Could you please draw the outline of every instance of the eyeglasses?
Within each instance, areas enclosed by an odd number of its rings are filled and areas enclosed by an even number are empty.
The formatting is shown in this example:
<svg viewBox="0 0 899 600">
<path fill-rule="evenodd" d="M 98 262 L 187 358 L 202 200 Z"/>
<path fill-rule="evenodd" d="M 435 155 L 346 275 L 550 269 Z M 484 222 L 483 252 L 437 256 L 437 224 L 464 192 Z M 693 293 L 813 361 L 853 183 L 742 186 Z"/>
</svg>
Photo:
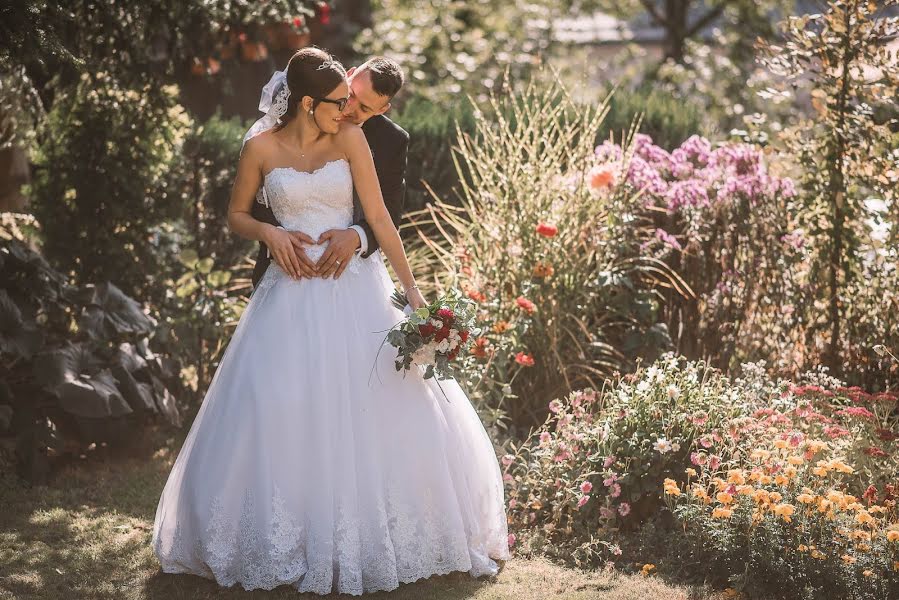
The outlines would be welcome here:
<svg viewBox="0 0 899 600">
<path fill-rule="evenodd" d="M 338 110 L 342 112 L 345 108 L 349 100 L 349 97 L 341 98 L 336 100 L 327 98 L 317 97 L 313 99 L 320 102 L 336 104 L 338 108 Z"/>
</svg>

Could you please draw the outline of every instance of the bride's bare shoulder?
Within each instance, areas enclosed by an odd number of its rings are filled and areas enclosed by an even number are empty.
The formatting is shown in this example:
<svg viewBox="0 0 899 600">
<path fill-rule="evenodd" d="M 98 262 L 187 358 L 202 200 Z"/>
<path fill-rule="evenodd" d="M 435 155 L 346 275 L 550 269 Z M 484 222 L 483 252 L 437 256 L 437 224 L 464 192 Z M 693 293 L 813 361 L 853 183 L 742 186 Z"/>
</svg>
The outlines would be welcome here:
<svg viewBox="0 0 899 600">
<path fill-rule="evenodd" d="M 365 141 L 365 135 L 360 126 L 349 122 L 340 122 L 338 131 L 335 135 L 336 141 L 340 144 L 353 144 Z"/>
</svg>

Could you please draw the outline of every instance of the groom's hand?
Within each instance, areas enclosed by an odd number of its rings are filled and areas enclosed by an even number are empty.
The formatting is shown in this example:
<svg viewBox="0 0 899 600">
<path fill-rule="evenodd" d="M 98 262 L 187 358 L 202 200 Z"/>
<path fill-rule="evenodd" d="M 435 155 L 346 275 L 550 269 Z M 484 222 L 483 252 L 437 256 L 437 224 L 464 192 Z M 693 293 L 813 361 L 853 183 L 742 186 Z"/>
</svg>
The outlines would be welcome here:
<svg viewBox="0 0 899 600">
<path fill-rule="evenodd" d="M 315 241 L 308 235 L 300 231 L 288 231 L 298 263 L 297 269 L 302 276 L 311 278 L 319 275 L 315 264 L 307 255 L 303 244 L 314 245 Z"/>
<path fill-rule="evenodd" d="M 324 279 L 333 276 L 335 280 L 342 274 L 355 252 L 361 246 L 361 241 L 355 229 L 332 229 L 324 232 L 319 238 L 318 244 L 328 241 L 328 247 L 317 263 L 317 271 Z"/>
</svg>

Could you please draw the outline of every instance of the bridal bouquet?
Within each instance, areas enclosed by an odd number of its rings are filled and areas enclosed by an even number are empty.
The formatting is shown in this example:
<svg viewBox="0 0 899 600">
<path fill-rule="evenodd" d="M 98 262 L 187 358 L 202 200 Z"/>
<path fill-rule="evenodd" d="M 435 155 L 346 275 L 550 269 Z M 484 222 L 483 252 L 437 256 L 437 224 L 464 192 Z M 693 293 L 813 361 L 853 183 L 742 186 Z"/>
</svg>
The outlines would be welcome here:
<svg viewBox="0 0 899 600">
<path fill-rule="evenodd" d="M 448 379 L 456 374 L 454 364 L 467 347 L 470 336 L 478 336 L 481 330 L 474 328 L 475 314 L 475 303 L 454 289 L 427 306 L 411 311 L 404 296 L 397 290 L 391 297 L 392 304 L 407 313 L 408 317 L 389 330 L 385 340 L 398 349 L 395 364 L 396 370 L 409 370 L 413 363 L 425 367 L 424 378 Z"/>
</svg>

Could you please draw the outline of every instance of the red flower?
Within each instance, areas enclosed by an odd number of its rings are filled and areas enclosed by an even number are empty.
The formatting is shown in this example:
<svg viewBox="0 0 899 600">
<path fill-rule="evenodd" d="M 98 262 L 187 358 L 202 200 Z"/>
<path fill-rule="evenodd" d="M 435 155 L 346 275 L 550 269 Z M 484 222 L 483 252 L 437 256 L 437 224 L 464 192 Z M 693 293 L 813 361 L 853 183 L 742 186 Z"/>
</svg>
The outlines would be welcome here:
<svg viewBox="0 0 899 600">
<path fill-rule="evenodd" d="M 879 428 L 875 430 L 877 435 L 881 440 L 886 441 L 891 441 L 897 439 L 898 435 L 894 432 L 888 429 Z"/>
<path fill-rule="evenodd" d="M 873 457 L 883 457 L 888 456 L 886 452 L 880 448 L 874 447 L 867 447 L 862 451 L 866 454 Z"/>
<path fill-rule="evenodd" d="M 452 310 L 447 308 L 443 308 L 438 310 L 437 314 L 443 321 L 449 325 L 453 324 L 454 318 L 454 314 Z"/>
<path fill-rule="evenodd" d="M 529 355 L 523 352 L 518 352 L 515 356 L 515 362 L 521 365 L 529 367 L 534 366 L 535 362 L 533 358 Z"/>
<path fill-rule="evenodd" d="M 539 223 L 536 228 L 536 232 L 540 235 L 547 237 L 551 237 L 555 236 L 558 232 L 558 228 L 554 225 L 543 223 Z"/>
<path fill-rule="evenodd" d="M 441 329 L 437 330 L 434 336 L 434 341 L 439 342 L 449 337 L 449 328 L 446 324 Z"/>
<path fill-rule="evenodd" d="M 328 25 L 330 22 L 330 15 L 331 7 L 325 2 L 321 2 L 319 5 L 319 20 L 322 25 Z"/>
<path fill-rule="evenodd" d="M 461 342 L 464 343 L 468 340 L 469 336 L 469 331 L 467 330 L 461 330 L 459 334 L 460 336 Z"/>
<path fill-rule="evenodd" d="M 477 302 L 485 302 L 487 298 L 483 293 L 478 291 L 474 289 L 469 289 L 467 292 L 467 296 L 471 299 Z"/>
<path fill-rule="evenodd" d="M 524 310 L 529 314 L 532 314 L 536 309 L 536 305 L 532 302 L 520 295 L 516 300 L 517 305 Z"/>
<path fill-rule="evenodd" d="M 870 504 L 877 502 L 877 488 L 873 485 L 869 485 L 861 497 L 864 499 Z"/>
<path fill-rule="evenodd" d="M 293 18 L 293 23 L 294 27 L 299 28 L 303 26 L 304 20 L 302 16 L 298 16 Z"/>
<path fill-rule="evenodd" d="M 485 337 L 479 337 L 474 341 L 474 345 L 472 349 L 472 354 L 476 357 L 480 358 L 484 358 L 488 355 L 487 348 L 490 341 Z"/>
<path fill-rule="evenodd" d="M 461 346 L 458 346 L 450 352 L 447 356 L 448 360 L 450 360 L 450 361 L 455 359 L 458 353 Z"/>
<path fill-rule="evenodd" d="M 426 339 L 432 335 L 435 331 L 435 327 L 429 323 L 424 323 L 426 324 L 419 325 L 419 332 L 422 337 Z"/>
<path fill-rule="evenodd" d="M 875 415 L 867 409 L 863 407 L 848 407 L 836 412 L 837 415 L 846 416 L 854 416 L 872 419 L 875 418 Z"/>
</svg>

